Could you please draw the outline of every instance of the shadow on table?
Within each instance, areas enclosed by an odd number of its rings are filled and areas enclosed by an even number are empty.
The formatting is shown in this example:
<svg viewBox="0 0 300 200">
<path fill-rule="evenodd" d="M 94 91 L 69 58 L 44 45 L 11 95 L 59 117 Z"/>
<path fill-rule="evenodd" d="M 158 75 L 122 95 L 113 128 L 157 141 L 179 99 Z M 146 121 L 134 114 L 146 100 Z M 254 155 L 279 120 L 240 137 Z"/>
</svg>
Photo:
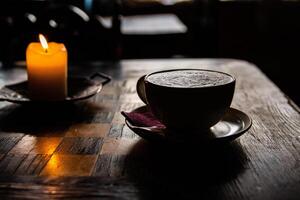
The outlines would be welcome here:
<svg viewBox="0 0 300 200">
<path fill-rule="evenodd" d="M 178 146 L 166 146 L 147 143 L 140 141 L 131 151 L 125 163 L 125 172 L 131 181 L 135 183 L 141 199 L 156 199 L 161 198 L 174 199 L 224 199 L 224 195 L 228 195 L 232 194 L 225 185 L 234 180 L 244 170 L 244 166 L 247 160 L 242 148 L 238 142 L 234 142 L 221 146 L 201 147 L 201 144 L 197 143 Z"/>
<path fill-rule="evenodd" d="M 58 136 L 64 133 L 72 123 L 90 123 L 97 120 L 105 120 L 105 115 L 101 116 L 96 116 L 100 113 L 105 113 L 105 109 L 100 106 L 94 104 L 89 102 L 83 102 L 78 104 L 48 105 L 18 105 L 12 104 L 5 107 L 1 109 L 0 118 L 0 131 L 4 132 L 15 133 L 17 132 L 39 136 Z"/>
</svg>

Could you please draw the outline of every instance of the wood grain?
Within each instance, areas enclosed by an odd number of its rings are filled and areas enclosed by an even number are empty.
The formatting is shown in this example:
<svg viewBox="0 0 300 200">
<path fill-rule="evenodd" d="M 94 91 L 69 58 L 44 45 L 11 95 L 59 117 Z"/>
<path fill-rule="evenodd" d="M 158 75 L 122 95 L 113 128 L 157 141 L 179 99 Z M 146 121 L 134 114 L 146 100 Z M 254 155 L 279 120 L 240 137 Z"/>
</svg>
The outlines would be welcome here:
<svg viewBox="0 0 300 200">
<path fill-rule="evenodd" d="M 32 136 L 26 135 L 28 136 L 25 136 L 11 149 L 9 153 L 16 154 L 52 154 L 56 149 L 60 143 L 62 138 L 58 137 L 38 137 Z"/>
<path fill-rule="evenodd" d="M 21 134 L 10 134 L 0 133 L 0 152 L 1 154 L 5 154 L 9 152 L 22 138 L 25 135 Z"/>
<path fill-rule="evenodd" d="M 254 65 L 245 61 L 229 59 L 174 59 L 156 60 L 129 60 L 112 63 L 88 63 L 84 66 L 70 66 L 70 73 L 87 76 L 98 71 L 111 75 L 114 80 L 106 86 L 100 94 L 86 101 L 70 106 L 44 109 L 18 106 L 0 101 L 0 199 L 26 199 L 58 198 L 75 199 L 79 198 L 132 199 L 247 199 L 267 200 L 280 199 L 299 199 L 300 195 L 300 109 L 273 83 Z M 253 120 L 253 127 L 237 140 L 224 146 L 202 146 L 201 141 L 177 146 L 150 143 L 135 135 L 125 124 L 120 111 L 130 111 L 143 105 L 136 93 L 136 82 L 140 76 L 158 70 L 175 68 L 195 68 L 212 69 L 226 72 L 236 76 L 237 82 L 232 107 L 239 109 L 248 114 Z M 0 85 L 25 80 L 25 69 L 0 70 Z"/>
<path fill-rule="evenodd" d="M 57 148 L 55 152 L 55 154 L 97 154 L 101 149 L 103 141 L 101 138 L 85 137 L 65 137 Z"/>
<path fill-rule="evenodd" d="M 87 176 L 91 175 L 93 166 L 94 166 L 96 160 L 96 156 L 92 155 L 68 155 L 54 154 L 50 159 L 40 174 L 42 176 L 76 176 L 74 177 L 82 176 Z"/>
<path fill-rule="evenodd" d="M 66 134 L 66 137 L 100 137 L 104 138 L 108 133 L 111 125 L 108 123 L 92 123 L 88 124 L 77 124 L 70 127 Z"/>
</svg>

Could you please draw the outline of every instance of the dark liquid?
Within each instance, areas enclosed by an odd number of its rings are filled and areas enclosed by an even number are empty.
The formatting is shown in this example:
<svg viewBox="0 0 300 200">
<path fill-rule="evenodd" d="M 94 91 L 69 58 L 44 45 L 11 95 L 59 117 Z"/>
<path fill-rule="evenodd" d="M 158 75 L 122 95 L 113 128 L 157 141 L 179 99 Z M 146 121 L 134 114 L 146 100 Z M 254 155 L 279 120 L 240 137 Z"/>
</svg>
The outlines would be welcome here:
<svg viewBox="0 0 300 200">
<path fill-rule="evenodd" d="M 189 88 L 206 87 L 219 85 L 223 85 L 233 81 L 233 78 L 230 76 L 222 73 L 210 71 L 194 70 L 179 70 L 177 71 L 170 71 L 155 73 L 147 77 L 147 81 L 148 81 L 154 84 L 164 86 L 178 88 Z"/>
</svg>

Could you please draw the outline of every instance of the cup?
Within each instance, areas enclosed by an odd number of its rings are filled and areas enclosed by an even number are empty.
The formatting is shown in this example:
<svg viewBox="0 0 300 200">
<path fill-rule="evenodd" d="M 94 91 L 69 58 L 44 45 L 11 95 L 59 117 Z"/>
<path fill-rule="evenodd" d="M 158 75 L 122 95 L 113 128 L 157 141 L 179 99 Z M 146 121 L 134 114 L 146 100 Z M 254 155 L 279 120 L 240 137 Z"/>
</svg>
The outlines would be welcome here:
<svg viewBox="0 0 300 200">
<path fill-rule="evenodd" d="M 176 69 L 174 70 L 167 70 L 154 72 L 143 76 L 137 81 L 137 93 L 140 98 L 150 109 L 154 116 L 166 126 L 168 130 L 174 130 L 178 131 L 185 130 L 193 131 L 197 130 L 207 130 L 220 121 L 230 106 L 234 93 L 236 81 L 234 77 L 226 73 L 211 70 L 195 69 Z"/>
</svg>

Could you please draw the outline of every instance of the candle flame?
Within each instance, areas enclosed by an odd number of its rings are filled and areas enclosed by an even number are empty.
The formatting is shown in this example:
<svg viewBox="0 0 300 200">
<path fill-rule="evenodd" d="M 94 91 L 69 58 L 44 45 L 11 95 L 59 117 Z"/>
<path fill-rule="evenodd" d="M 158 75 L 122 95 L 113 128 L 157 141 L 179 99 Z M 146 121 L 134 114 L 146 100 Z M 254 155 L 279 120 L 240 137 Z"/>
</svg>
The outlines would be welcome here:
<svg viewBox="0 0 300 200">
<path fill-rule="evenodd" d="M 45 51 L 47 52 L 48 48 L 48 44 L 46 38 L 41 34 L 39 34 L 39 39 L 42 46 Z"/>
</svg>

